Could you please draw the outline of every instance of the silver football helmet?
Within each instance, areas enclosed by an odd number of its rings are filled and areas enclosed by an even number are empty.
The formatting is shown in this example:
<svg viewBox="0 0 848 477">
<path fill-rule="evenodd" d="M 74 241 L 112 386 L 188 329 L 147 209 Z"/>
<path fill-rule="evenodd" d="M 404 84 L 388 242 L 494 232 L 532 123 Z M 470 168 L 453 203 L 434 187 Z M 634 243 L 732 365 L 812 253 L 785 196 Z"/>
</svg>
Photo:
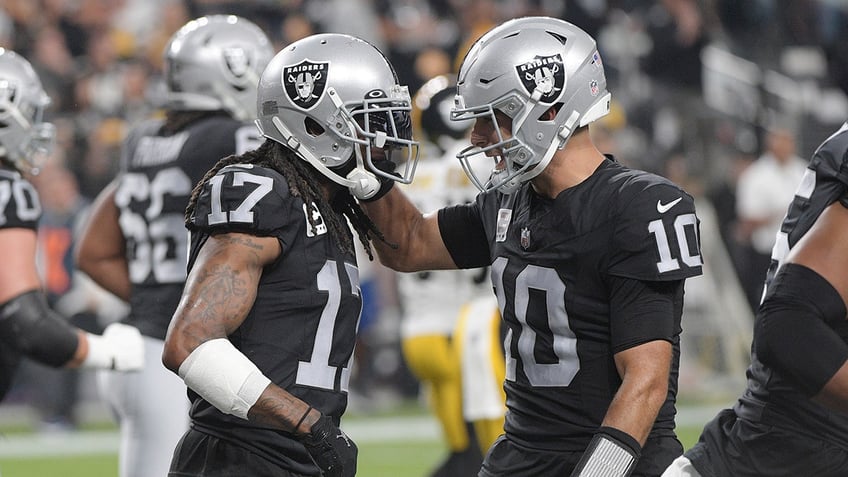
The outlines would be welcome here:
<svg viewBox="0 0 848 477">
<path fill-rule="evenodd" d="M 374 196 L 380 188 L 378 177 L 405 183 L 411 182 L 418 156 L 418 143 L 411 138 L 411 98 L 407 87 L 399 85 L 395 71 L 383 54 L 369 42 L 344 34 L 317 34 L 292 43 L 276 54 L 261 76 L 257 100 L 258 118 L 257 125 L 264 136 L 289 147 L 321 173 L 333 181 L 348 188 L 357 198 L 366 199 Z M 403 172 L 385 171 L 375 166 L 374 159 L 383 154 L 397 166 L 403 165 Z"/>
<path fill-rule="evenodd" d="M 171 37 L 164 54 L 165 63 L 164 70 L 168 93 L 166 106 L 170 109 L 202 111 L 225 110 L 238 120 L 256 119 L 255 102 L 256 90 L 260 74 L 274 54 L 274 49 L 269 39 L 257 25 L 243 18 L 233 15 L 211 15 L 195 19 L 187 23 Z"/>
<path fill-rule="evenodd" d="M 44 121 L 44 113 L 51 101 L 44 89 L 38 76 L 28 61 L 21 56 L 12 51 L 0 48 L 0 157 L 6 160 L 21 172 L 36 173 L 50 153 L 53 147 L 56 133 L 54 125 Z"/>
<path fill-rule="evenodd" d="M 473 146 L 467 148 L 457 155 L 470 179 L 483 191 L 494 189 L 509 193 L 544 170 L 556 150 L 562 148 L 575 130 L 607 114 L 610 108 L 610 99 L 602 62 L 594 39 L 582 30 L 566 21 L 547 17 L 525 17 L 508 21 L 486 33 L 474 44 L 465 57 L 460 69 L 452 119 L 490 118 L 499 134 L 499 142 L 482 148 Z M 493 150 L 499 151 L 505 164 L 491 169 L 491 176 L 476 177 L 468 159 L 480 157 Z M 512 119 L 511 137 L 501 137 L 495 113 L 496 109 Z M 543 120 L 543 114 L 554 105 L 561 105 L 553 120 Z"/>
</svg>

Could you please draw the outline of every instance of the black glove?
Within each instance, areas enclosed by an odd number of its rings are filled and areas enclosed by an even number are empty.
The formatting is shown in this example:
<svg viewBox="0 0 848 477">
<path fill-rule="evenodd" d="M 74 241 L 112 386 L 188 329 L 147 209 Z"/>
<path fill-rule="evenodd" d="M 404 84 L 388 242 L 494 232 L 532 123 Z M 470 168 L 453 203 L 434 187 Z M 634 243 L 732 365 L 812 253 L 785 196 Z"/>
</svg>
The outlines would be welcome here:
<svg viewBox="0 0 848 477">
<path fill-rule="evenodd" d="M 310 429 L 310 433 L 299 438 L 312 458 L 321 471 L 324 477 L 355 477 L 358 449 L 355 443 L 325 415 L 321 416 Z"/>
<path fill-rule="evenodd" d="M 397 181 L 381 176 L 375 174 L 380 183 L 380 187 L 377 193 L 373 196 L 367 199 L 361 199 L 362 201 L 367 202 L 376 201 L 388 193 Z M 400 177 L 400 175 L 395 172 L 396 167 L 397 167 L 395 163 L 388 159 L 374 159 L 373 163 L 376 168 L 384 172 Z"/>
</svg>

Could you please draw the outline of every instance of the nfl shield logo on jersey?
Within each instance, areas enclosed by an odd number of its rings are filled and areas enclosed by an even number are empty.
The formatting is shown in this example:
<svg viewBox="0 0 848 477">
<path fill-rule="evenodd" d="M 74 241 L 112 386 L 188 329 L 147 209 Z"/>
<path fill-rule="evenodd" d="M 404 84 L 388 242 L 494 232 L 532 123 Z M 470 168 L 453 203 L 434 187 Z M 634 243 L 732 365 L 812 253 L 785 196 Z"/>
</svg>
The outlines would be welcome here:
<svg viewBox="0 0 848 477">
<path fill-rule="evenodd" d="M 325 222 L 317 206 L 313 202 L 310 207 L 312 215 L 315 222 L 315 227 L 310 223 L 306 204 L 303 204 L 303 209 L 307 224 L 307 237 L 313 237 L 326 234 L 328 230 Z"/>
<path fill-rule="evenodd" d="M 288 66 L 283 69 L 283 76 L 282 81 L 289 99 L 296 105 L 305 109 L 309 109 L 315 105 L 324 92 L 326 84 L 329 62 L 313 62 L 308 60 L 304 60 L 296 65 Z"/>
<path fill-rule="evenodd" d="M 546 57 L 536 56 L 533 60 L 515 67 L 518 74 L 526 90 L 531 94 L 538 88 L 543 93 L 540 101 L 544 103 L 554 103 L 558 98 L 564 87 L 566 78 L 565 79 L 564 67 L 561 55 L 558 54 Z"/>
<path fill-rule="evenodd" d="M 529 249 L 530 245 L 530 232 L 529 228 L 525 227 L 521 229 L 520 238 L 520 243 L 521 247 L 525 250 Z"/>
</svg>

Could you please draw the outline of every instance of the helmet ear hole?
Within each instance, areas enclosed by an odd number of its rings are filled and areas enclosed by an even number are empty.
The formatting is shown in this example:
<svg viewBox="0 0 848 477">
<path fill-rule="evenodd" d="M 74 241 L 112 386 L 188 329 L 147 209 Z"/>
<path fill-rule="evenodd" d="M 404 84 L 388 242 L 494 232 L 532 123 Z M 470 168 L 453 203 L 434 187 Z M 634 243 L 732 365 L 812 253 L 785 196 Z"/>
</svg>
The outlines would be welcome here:
<svg viewBox="0 0 848 477">
<path fill-rule="evenodd" d="M 561 103 L 556 103 L 548 109 L 543 112 L 537 119 L 539 121 L 554 121 L 557 115 L 561 109 L 563 104 Z"/>
<path fill-rule="evenodd" d="M 308 133 L 314 137 L 324 134 L 325 130 L 319 123 L 312 118 L 307 116 L 304 120 L 305 129 L 307 133 Z"/>
</svg>

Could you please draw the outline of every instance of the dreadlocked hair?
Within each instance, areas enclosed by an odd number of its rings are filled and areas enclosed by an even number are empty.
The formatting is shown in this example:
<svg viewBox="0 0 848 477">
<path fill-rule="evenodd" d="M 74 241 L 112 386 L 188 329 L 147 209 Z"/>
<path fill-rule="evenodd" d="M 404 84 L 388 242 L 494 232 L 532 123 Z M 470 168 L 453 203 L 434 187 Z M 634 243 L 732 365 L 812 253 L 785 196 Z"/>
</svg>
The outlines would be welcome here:
<svg viewBox="0 0 848 477">
<path fill-rule="evenodd" d="M 272 140 L 267 139 L 260 147 L 240 155 L 232 155 L 221 159 L 207 172 L 194 188 L 185 213 L 185 223 L 190 226 L 192 216 L 199 196 L 205 183 L 224 167 L 233 164 L 253 164 L 274 169 L 285 177 L 292 196 L 300 197 L 305 204 L 313 203 L 318 209 L 331 235 L 346 253 L 355 253 L 348 226 L 344 219 L 348 220 L 363 245 L 369 259 L 373 260 L 371 241 L 372 235 L 385 243 L 386 239 L 346 189 L 338 191 L 332 200 L 327 200 L 321 186 L 327 179 L 291 150 Z M 317 227 L 317 223 L 312 213 L 306 215 L 311 226 Z"/>
</svg>

